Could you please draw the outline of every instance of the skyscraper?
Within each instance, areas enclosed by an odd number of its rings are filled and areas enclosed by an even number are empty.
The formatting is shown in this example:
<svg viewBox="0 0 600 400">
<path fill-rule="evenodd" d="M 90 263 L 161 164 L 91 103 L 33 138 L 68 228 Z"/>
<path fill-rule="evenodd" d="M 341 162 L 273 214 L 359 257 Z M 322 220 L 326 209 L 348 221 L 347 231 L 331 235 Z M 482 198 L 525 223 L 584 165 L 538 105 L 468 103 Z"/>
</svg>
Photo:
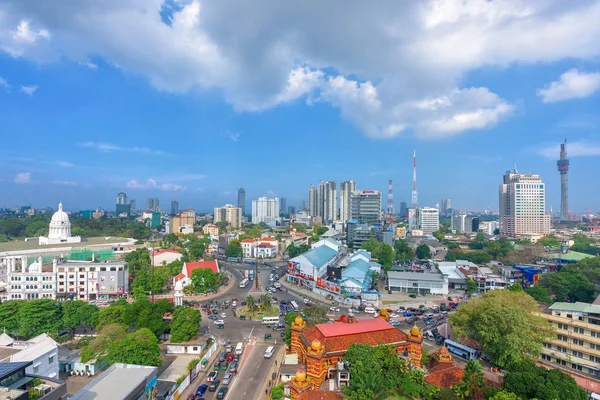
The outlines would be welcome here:
<svg viewBox="0 0 600 400">
<path fill-rule="evenodd" d="M 323 212 L 322 218 L 324 222 L 329 223 L 335 221 L 337 218 L 337 185 L 335 181 L 329 181 L 325 183 L 324 191 Z"/>
<path fill-rule="evenodd" d="M 175 215 L 179 213 L 179 206 L 178 201 L 172 201 L 171 204 L 171 215 Z"/>
<path fill-rule="evenodd" d="M 159 199 L 157 198 L 147 198 L 146 201 L 146 209 L 149 211 L 157 211 L 159 208 Z"/>
<path fill-rule="evenodd" d="M 315 187 L 311 184 L 309 188 L 309 204 L 308 209 L 310 217 L 311 216 L 316 216 L 316 200 L 317 202 L 316 196 L 316 192 Z"/>
<path fill-rule="evenodd" d="M 116 203 L 116 215 L 119 216 L 129 216 L 131 211 L 131 206 L 127 202 L 127 196 L 124 192 L 120 192 L 117 196 Z"/>
<path fill-rule="evenodd" d="M 340 220 L 346 222 L 351 219 L 350 199 L 352 192 L 356 191 L 356 183 L 353 181 L 342 181 L 340 187 Z"/>
<path fill-rule="evenodd" d="M 382 210 L 381 199 L 381 192 L 374 190 L 360 190 L 352 192 L 350 202 L 351 220 L 355 220 L 361 223 L 377 224 L 381 223 Z"/>
<path fill-rule="evenodd" d="M 445 216 L 449 216 L 451 213 L 451 199 L 447 198 L 446 199 L 442 199 L 441 202 L 440 213 Z"/>
<path fill-rule="evenodd" d="M 127 197 L 126 193 L 122 192 L 120 192 L 119 194 L 118 192 L 116 204 L 119 205 L 123 205 L 127 204 Z"/>
<path fill-rule="evenodd" d="M 325 190 L 325 185 L 323 181 L 320 181 L 317 187 L 316 196 L 316 216 L 317 216 L 321 217 L 324 221 L 324 212 Z"/>
<path fill-rule="evenodd" d="M 236 207 L 230 204 L 226 204 L 225 206 L 221 207 L 214 208 L 214 223 L 221 222 L 226 222 L 230 227 L 235 228 L 240 228 L 242 225 L 242 212 L 240 207 Z"/>
<path fill-rule="evenodd" d="M 419 208 L 419 225 L 421 229 L 425 235 L 430 235 L 434 232 L 439 230 L 439 212 L 437 208 L 427 207 Z"/>
<path fill-rule="evenodd" d="M 530 234 L 547 235 L 550 230 L 550 216 L 545 213 L 545 185 L 538 174 L 522 174 L 518 173 L 515 165 L 513 172 L 507 171 L 503 178 L 503 183 L 499 187 L 499 200 L 500 230 L 502 235 L 514 237 Z"/>
<path fill-rule="evenodd" d="M 400 216 L 403 218 L 407 218 L 407 216 L 408 206 L 406 202 L 401 202 L 400 205 Z"/>
<path fill-rule="evenodd" d="M 130 213 L 134 214 L 136 210 L 136 201 L 137 200 L 133 199 L 131 200 L 130 201 Z"/>
<path fill-rule="evenodd" d="M 267 224 L 271 224 L 275 222 L 279 217 L 279 200 L 276 196 L 275 198 L 259 197 L 258 199 L 252 201 L 252 223 L 257 224 L 263 222 Z"/>
<path fill-rule="evenodd" d="M 239 188 L 238 191 L 238 202 L 237 206 L 240 208 L 241 208 L 242 215 L 246 215 L 245 210 L 246 212 L 246 196 L 245 189 L 243 188 Z"/>
<path fill-rule="evenodd" d="M 286 198 L 281 198 L 280 201 L 280 213 L 284 214 L 287 211 Z"/>
<path fill-rule="evenodd" d="M 561 220 L 569 220 L 568 193 L 568 179 L 569 161 L 567 157 L 567 140 L 565 139 L 564 143 L 560 145 L 560 157 L 557 163 L 558 170 L 560 174 L 561 182 L 561 203 L 560 216 Z"/>
</svg>

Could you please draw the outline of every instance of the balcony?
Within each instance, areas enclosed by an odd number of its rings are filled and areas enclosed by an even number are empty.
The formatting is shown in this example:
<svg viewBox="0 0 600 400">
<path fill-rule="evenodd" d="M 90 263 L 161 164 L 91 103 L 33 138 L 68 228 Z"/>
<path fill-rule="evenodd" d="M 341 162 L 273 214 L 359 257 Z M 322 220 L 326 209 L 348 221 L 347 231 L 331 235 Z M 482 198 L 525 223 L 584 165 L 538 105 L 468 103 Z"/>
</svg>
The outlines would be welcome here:
<svg viewBox="0 0 600 400">
<path fill-rule="evenodd" d="M 600 369 L 600 364 L 585 358 L 579 357 L 568 353 L 564 353 L 557 350 L 553 350 L 545 348 L 542 349 L 542 354 L 544 354 L 563 360 L 573 363 L 576 363 L 583 366 L 592 368 L 596 369 Z"/>
</svg>

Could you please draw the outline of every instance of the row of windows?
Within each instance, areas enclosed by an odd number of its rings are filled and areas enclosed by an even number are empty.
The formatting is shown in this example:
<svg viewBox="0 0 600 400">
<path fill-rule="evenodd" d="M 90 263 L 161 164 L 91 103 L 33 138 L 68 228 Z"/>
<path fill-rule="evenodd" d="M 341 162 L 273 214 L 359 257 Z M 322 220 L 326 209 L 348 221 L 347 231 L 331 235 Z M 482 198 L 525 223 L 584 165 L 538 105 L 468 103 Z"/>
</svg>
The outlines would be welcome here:
<svg viewBox="0 0 600 400">
<path fill-rule="evenodd" d="M 25 276 L 24 278 L 26 279 L 22 279 L 23 277 L 21 276 L 11 276 L 11 281 L 38 281 L 38 276 Z M 53 276 L 41 276 L 39 280 L 44 281 L 49 281 L 53 280 Z"/>
</svg>

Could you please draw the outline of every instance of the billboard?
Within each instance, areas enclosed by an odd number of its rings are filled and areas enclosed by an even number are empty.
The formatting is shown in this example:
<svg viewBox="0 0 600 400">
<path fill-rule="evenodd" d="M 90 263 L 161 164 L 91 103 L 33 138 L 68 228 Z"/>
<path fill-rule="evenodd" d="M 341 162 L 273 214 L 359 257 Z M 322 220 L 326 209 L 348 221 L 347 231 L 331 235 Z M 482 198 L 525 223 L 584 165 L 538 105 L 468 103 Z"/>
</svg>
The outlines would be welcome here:
<svg viewBox="0 0 600 400">
<path fill-rule="evenodd" d="M 317 281 L 316 286 L 322 289 L 324 289 L 332 293 L 336 294 L 340 294 L 341 290 L 340 286 L 338 284 L 325 280 L 321 278 L 318 278 Z"/>
<path fill-rule="evenodd" d="M 295 261 L 290 261 L 288 269 L 289 273 L 307 278 L 307 279 L 314 280 L 314 269 L 312 265 L 308 266 L 309 265 L 303 265 L 299 262 Z"/>
</svg>

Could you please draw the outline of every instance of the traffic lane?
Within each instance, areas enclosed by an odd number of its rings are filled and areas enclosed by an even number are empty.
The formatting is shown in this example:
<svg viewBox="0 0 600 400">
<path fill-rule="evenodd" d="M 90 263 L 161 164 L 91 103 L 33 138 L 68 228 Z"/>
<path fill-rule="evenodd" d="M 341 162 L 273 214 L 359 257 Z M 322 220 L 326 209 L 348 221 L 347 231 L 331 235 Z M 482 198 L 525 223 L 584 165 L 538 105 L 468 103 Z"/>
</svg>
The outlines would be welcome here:
<svg viewBox="0 0 600 400">
<path fill-rule="evenodd" d="M 264 358 L 264 354 L 267 348 L 273 344 L 259 339 L 253 347 L 250 355 L 242 367 L 236 378 L 234 383 L 230 388 L 230 393 L 228 393 L 228 398 L 235 399 L 259 399 L 264 397 L 261 392 L 263 385 L 269 377 L 269 373 L 274 362 L 274 356 L 270 359 Z"/>
</svg>

